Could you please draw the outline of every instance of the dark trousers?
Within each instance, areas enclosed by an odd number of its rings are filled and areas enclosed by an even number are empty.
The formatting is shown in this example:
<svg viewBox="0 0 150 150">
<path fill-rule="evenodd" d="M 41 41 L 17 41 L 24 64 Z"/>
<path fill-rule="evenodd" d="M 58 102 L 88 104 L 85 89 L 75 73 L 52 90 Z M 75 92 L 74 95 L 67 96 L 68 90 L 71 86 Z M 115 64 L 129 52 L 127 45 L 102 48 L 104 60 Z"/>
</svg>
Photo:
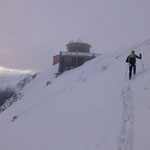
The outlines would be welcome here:
<svg viewBox="0 0 150 150">
<path fill-rule="evenodd" d="M 133 74 L 136 74 L 136 65 L 130 65 L 129 68 L 129 79 L 131 79 L 132 75 L 132 71 L 133 69 Z"/>
</svg>

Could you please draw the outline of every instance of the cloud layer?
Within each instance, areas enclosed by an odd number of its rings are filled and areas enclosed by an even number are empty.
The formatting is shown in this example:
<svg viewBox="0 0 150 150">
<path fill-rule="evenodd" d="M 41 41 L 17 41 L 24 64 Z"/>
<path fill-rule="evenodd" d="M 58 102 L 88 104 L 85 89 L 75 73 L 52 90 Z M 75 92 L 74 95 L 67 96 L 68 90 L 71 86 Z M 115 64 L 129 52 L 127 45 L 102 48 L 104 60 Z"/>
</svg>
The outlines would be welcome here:
<svg viewBox="0 0 150 150">
<path fill-rule="evenodd" d="M 144 40 L 150 37 L 150 19 L 149 21 L 150 13 L 150 2 L 147 0 L 114 0 L 116 1 L 108 0 L 61 0 L 13 0 L 1 0 L 0 5 L 0 57 L 0 66 L 5 66 L 11 68 L 40 70 L 50 66 L 52 62 L 52 56 L 66 49 L 65 45 L 71 40 L 77 40 L 79 37 L 83 41 L 90 43 L 93 46 L 91 51 L 103 53 L 111 51 L 123 47 L 134 44 L 142 40 Z"/>
</svg>

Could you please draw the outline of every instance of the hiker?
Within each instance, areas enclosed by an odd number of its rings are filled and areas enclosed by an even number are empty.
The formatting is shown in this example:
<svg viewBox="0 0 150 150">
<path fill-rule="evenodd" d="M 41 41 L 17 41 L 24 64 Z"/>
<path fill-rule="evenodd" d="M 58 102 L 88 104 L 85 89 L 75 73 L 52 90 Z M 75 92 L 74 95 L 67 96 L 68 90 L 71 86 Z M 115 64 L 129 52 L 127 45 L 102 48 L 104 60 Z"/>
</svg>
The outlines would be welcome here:
<svg viewBox="0 0 150 150">
<path fill-rule="evenodd" d="M 132 51 L 130 55 L 127 57 L 126 62 L 129 63 L 129 78 L 131 81 L 132 73 L 132 68 L 133 70 L 133 74 L 136 74 L 136 58 L 141 59 L 142 59 L 142 57 L 141 52 L 138 57 L 135 53 L 135 51 Z"/>
</svg>

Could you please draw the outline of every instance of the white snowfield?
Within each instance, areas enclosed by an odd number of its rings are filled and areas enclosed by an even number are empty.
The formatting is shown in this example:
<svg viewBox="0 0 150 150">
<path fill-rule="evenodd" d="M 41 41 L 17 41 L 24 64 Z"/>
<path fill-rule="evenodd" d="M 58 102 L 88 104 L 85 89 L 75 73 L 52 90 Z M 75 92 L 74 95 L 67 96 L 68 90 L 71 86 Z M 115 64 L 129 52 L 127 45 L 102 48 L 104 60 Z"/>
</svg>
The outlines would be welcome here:
<svg viewBox="0 0 150 150">
<path fill-rule="evenodd" d="M 127 65 L 125 61 L 132 48 L 126 48 L 107 55 L 102 55 L 86 63 L 81 67 L 68 71 L 56 78 L 54 75 L 57 71 L 58 66 L 56 65 L 49 69 L 40 73 L 37 77 L 24 87 L 22 92 L 24 97 L 0 114 L 0 150 L 150 150 L 150 79 L 150 40 L 146 41 L 134 46 L 136 53 L 141 52 L 143 57 L 142 62 L 137 58 L 137 73 L 133 80 L 129 81 L 128 78 L 128 71 L 126 75 Z M 145 71 L 143 69 L 142 64 L 143 62 Z"/>
</svg>

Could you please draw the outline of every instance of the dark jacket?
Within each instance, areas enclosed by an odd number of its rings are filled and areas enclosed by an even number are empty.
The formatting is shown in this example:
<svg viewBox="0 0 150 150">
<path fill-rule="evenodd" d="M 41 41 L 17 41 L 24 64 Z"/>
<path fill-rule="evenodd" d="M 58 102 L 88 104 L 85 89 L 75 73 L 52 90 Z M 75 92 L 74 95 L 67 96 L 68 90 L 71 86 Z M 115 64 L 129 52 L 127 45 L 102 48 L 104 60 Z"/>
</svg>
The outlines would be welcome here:
<svg viewBox="0 0 150 150">
<path fill-rule="evenodd" d="M 131 53 L 128 57 L 127 56 L 126 62 L 132 65 L 135 65 L 136 63 L 136 58 L 141 59 L 142 57 L 140 53 L 138 57 L 136 54 Z"/>
</svg>

